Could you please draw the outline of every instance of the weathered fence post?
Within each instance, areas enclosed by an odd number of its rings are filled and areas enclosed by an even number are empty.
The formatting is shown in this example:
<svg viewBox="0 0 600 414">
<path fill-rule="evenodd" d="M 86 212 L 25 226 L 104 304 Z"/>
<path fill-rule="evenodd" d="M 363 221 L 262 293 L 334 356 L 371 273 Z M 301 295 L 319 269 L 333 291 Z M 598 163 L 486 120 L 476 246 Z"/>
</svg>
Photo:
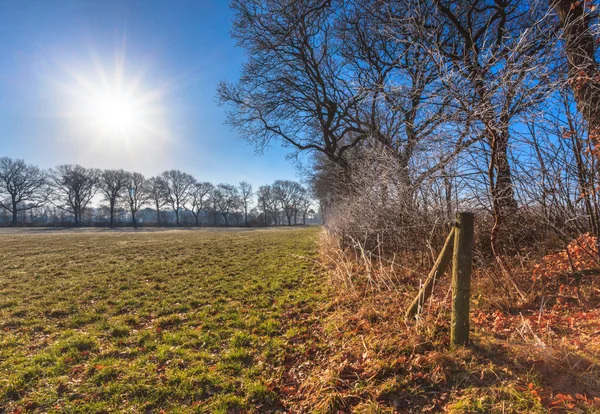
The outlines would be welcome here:
<svg viewBox="0 0 600 414">
<path fill-rule="evenodd" d="M 434 283 L 439 278 L 444 274 L 450 262 L 452 255 L 454 240 L 454 227 L 447 237 L 443 247 L 435 262 L 435 263 L 417 296 L 413 301 L 405 314 L 405 319 L 410 321 L 419 312 L 419 308 L 422 307 L 431 295 Z"/>
<path fill-rule="evenodd" d="M 464 212 L 456 214 L 456 226 L 454 230 L 455 239 L 454 244 L 453 264 L 452 287 L 452 299 L 453 297 L 451 324 L 451 345 L 453 346 L 466 344 L 469 339 L 469 317 L 471 276 L 472 270 L 474 229 L 473 225 L 474 217 L 472 213 Z"/>
</svg>

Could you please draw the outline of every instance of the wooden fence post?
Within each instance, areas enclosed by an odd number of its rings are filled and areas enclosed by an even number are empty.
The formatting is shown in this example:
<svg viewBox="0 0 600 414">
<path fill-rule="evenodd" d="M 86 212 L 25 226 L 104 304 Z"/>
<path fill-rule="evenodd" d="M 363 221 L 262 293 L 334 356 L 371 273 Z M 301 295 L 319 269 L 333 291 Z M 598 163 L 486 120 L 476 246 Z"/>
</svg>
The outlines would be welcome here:
<svg viewBox="0 0 600 414">
<path fill-rule="evenodd" d="M 421 289 L 405 313 L 405 319 L 408 320 L 412 319 L 418 312 L 420 307 L 422 307 L 431 295 L 435 281 L 444 274 L 450 262 L 452 255 L 454 240 L 454 227 L 450 232 L 445 241 L 444 245 L 435 262 L 435 263 Z"/>
<path fill-rule="evenodd" d="M 453 260 L 452 291 L 453 302 L 452 307 L 451 330 L 451 346 L 463 345 L 467 343 L 469 339 L 469 323 L 470 291 L 473 255 L 473 247 L 474 229 L 473 225 L 474 219 L 473 213 L 463 212 L 456 214 L 456 225 L 454 233 L 455 237 Z"/>
</svg>

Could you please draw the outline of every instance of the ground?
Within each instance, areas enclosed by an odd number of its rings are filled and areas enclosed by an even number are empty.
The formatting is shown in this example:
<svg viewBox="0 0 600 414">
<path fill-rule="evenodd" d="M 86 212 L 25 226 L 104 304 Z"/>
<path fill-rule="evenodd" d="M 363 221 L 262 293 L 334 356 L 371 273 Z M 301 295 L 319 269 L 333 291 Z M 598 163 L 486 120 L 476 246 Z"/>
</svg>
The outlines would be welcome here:
<svg viewBox="0 0 600 414">
<path fill-rule="evenodd" d="M 499 413 L 600 412 L 600 312 L 595 285 L 583 279 L 578 281 L 591 288 L 569 296 L 569 286 L 560 289 L 562 295 L 544 300 L 541 306 L 526 304 L 506 312 L 490 305 L 491 298 L 480 268 L 473 275 L 471 344 L 453 349 L 449 345 L 449 277 L 441 279 L 418 322 L 405 322 L 402 315 L 417 289 L 415 274 L 393 279 L 390 273 L 384 289 L 372 280 L 387 273 L 381 268 L 340 256 L 329 262 L 322 231 L 317 228 L 278 229 L 121 231 L 101 230 L 13 230 L 0 232 L 0 413 L 47 412 L 90 413 L 115 412 L 155 413 L 228 412 L 410 413 L 415 412 Z"/>
<path fill-rule="evenodd" d="M 316 253 L 315 236 L 319 229 L 312 228 L 287 230 L 211 231 L 112 232 L 46 231 L 5 232 L 0 238 L 0 412 L 167 412 L 171 413 L 253 411 L 264 412 L 281 409 L 281 400 L 274 385 L 283 366 L 287 341 L 299 334 L 300 325 L 285 316 L 322 302 L 323 282 L 314 270 Z"/>
</svg>

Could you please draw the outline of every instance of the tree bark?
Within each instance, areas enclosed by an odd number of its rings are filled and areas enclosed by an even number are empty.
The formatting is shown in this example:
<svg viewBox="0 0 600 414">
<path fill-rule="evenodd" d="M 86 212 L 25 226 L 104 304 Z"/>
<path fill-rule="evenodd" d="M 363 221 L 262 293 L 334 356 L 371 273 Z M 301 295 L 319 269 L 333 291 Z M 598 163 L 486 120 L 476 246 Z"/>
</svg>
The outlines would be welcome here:
<svg viewBox="0 0 600 414">
<path fill-rule="evenodd" d="M 111 200 L 110 203 L 110 227 L 113 228 L 114 226 L 114 204 L 115 204 L 114 200 Z"/>
<path fill-rule="evenodd" d="M 17 226 L 18 222 L 18 215 L 17 204 L 16 199 L 15 201 L 13 197 L 12 204 L 12 226 Z"/>
<path fill-rule="evenodd" d="M 588 123 L 590 137 L 594 145 L 595 155 L 600 158 L 597 147 L 600 142 L 600 76 L 595 55 L 596 44 L 590 28 L 590 21 L 591 17 L 584 8 L 585 2 L 574 0 L 559 0 L 550 4 L 555 8 L 564 31 L 565 45 L 565 50 L 568 60 L 568 73 L 569 83 L 572 90 L 579 110 Z"/>
<path fill-rule="evenodd" d="M 515 198 L 511 170 L 508 158 L 508 133 L 500 133 L 497 137 L 495 160 L 496 172 L 497 170 L 494 192 L 493 196 L 495 197 L 502 208 L 504 213 L 514 212 L 517 208 L 517 204 Z"/>
</svg>

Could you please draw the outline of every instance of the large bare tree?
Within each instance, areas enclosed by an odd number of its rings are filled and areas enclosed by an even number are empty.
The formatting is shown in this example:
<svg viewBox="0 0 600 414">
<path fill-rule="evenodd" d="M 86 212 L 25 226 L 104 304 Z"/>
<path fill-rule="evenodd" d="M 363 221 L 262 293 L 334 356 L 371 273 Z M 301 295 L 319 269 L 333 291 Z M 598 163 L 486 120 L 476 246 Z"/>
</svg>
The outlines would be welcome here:
<svg viewBox="0 0 600 414">
<path fill-rule="evenodd" d="M 24 160 L 2 157 L 0 160 L 0 207 L 8 211 L 12 216 L 11 224 L 15 227 L 18 223 L 18 213 L 40 207 L 45 201 L 47 192 L 45 191 L 46 179 L 44 172 L 35 166 L 26 164 Z"/>
<path fill-rule="evenodd" d="M 237 83 L 222 82 L 217 90 L 220 103 L 229 105 L 228 122 L 259 149 L 264 149 L 272 140 L 278 140 L 298 151 L 316 151 L 322 153 L 334 162 L 346 167 L 345 153 L 368 137 L 351 121 L 359 117 L 358 105 L 364 96 L 355 86 L 354 80 L 346 76 L 342 57 L 336 44 L 331 0 L 310 0 L 295 2 L 276 0 L 265 2 L 261 0 L 235 0 L 230 4 L 235 14 L 232 35 L 247 52 L 248 62 L 243 66 L 241 77 Z"/>
</svg>

